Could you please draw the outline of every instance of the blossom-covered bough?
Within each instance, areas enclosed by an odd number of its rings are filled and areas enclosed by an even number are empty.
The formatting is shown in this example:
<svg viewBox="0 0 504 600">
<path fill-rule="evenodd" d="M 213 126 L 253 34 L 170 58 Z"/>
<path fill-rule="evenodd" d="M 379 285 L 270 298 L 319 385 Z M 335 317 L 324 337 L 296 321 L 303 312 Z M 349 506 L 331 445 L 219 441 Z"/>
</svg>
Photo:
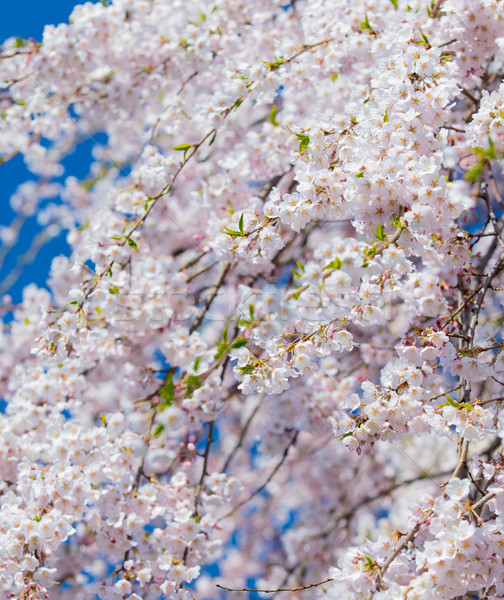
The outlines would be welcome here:
<svg viewBox="0 0 504 600">
<path fill-rule="evenodd" d="M 106 0 L 75 7 L 68 25 L 46 26 L 42 42 L 9 38 L 0 53 L 0 153 L 3 163 L 22 157 L 33 175 L 10 199 L 17 219 L 1 231 L 3 255 L 22 238 L 22 221 L 36 217 L 43 230 L 32 249 L 64 230 L 72 253 L 54 258 L 46 287 L 27 286 L 20 304 L 2 298 L 0 454 L 0 589 L 10 597 L 68 599 L 242 598 L 259 589 L 274 597 L 395 600 L 504 598 L 504 353 L 503 349 L 504 219 L 502 163 L 504 156 L 504 2 L 497 0 L 295 0 Z M 63 157 L 100 132 L 106 143 L 96 143 L 88 177 L 61 179 Z"/>
</svg>

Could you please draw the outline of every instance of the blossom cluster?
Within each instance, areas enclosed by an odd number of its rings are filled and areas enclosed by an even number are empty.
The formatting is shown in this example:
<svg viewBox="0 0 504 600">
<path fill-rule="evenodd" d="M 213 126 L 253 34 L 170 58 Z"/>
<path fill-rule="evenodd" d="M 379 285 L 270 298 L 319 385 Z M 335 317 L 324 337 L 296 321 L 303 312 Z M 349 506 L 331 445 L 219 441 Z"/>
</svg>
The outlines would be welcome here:
<svg viewBox="0 0 504 600">
<path fill-rule="evenodd" d="M 15 221 L 0 228 L 0 261 L 23 240 L 23 223 L 35 218 L 42 235 L 33 240 L 32 253 L 63 231 L 70 251 L 54 258 L 45 285 L 26 285 L 19 302 L 10 288 L 15 272 L 0 285 L 0 591 L 10 598 L 211 600 L 253 591 L 306 598 L 391 599 L 503 598 L 504 514 L 504 339 L 504 185 L 504 3 L 500 0 L 293 0 L 104 0 L 75 6 L 68 23 L 46 27 L 41 41 L 7 38 L 0 52 L 0 165 L 23 159 L 31 174 L 10 199 Z M 64 158 L 89 138 L 95 142 L 87 176 L 64 176 Z"/>
</svg>

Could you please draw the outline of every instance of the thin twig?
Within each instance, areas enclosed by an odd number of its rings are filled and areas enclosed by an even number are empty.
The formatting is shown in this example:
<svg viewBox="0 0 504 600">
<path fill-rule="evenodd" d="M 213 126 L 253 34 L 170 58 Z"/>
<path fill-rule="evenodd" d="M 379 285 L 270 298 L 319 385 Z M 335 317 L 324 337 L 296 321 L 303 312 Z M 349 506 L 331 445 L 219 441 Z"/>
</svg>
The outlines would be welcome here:
<svg viewBox="0 0 504 600">
<path fill-rule="evenodd" d="M 286 447 L 279 462 L 275 467 L 262 485 L 257 488 L 246 498 L 240 502 L 228 513 L 218 520 L 221 521 L 228 518 L 238 511 L 240 508 L 246 504 L 256 496 L 262 492 L 271 481 L 276 474 L 284 463 L 287 457 L 290 447 L 295 444 L 299 432 L 300 431 L 296 430 L 292 438 Z"/>
<path fill-rule="evenodd" d="M 268 593 L 289 592 L 293 592 L 300 591 L 320 586 L 326 583 L 333 581 L 332 577 L 320 582 L 309 584 L 292 588 L 263 589 L 241 588 L 230 588 L 216 583 L 216 587 L 231 592 L 252 592 L 270 594 Z"/>
</svg>

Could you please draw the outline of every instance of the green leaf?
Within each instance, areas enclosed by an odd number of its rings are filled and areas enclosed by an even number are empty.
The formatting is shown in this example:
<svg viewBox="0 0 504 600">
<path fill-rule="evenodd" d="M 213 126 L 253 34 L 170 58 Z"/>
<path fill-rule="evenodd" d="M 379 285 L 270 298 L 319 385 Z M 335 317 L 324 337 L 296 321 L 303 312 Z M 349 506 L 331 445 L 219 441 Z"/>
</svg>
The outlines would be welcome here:
<svg viewBox="0 0 504 600">
<path fill-rule="evenodd" d="M 254 372 L 255 368 L 256 367 L 252 364 L 247 364 L 247 365 L 240 367 L 238 367 L 239 372 L 240 370 L 241 375 L 250 374 Z"/>
<path fill-rule="evenodd" d="M 158 423 L 155 428 L 153 435 L 154 438 L 158 438 L 161 434 L 164 431 L 165 427 L 163 423 Z"/>
<path fill-rule="evenodd" d="M 329 263 L 324 267 L 323 266 L 323 270 L 329 270 L 327 269 L 337 270 L 341 269 L 341 268 L 343 264 L 341 260 L 337 257 L 336 257 Z"/>
<path fill-rule="evenodd" d="M 299 141 L 299 152 L 300 154 L 304 152 L 308 147 L 309 146 L 310 140 L 309 136 L 305 134 L 295 133 L 295 135 Z"/>
<path fill-rule="evenodd" d="M 227 342 L 219 341 L 214 342 L 217 346 L 217 350 L 214 356 L 214 360 L 218 360 L 224 356 L 229 350 L 229 346 Z"/>
<path fill-rule="evenodd" d="M 401 219 L 401 215 L 400 217 L 399 215 L 395 217 L 395 219 L 390 222 L 391 225 L 395 227 L 401 227 L 401 229 L 404 229 L 405 227 L 404 223 Z"/>
<path fill-rule="evenodd" d="M 374 31 L 369 22 L 368 17 L 366 12 L 365 15 L 365 20 L 360 22 L 360 26 L 362 30 L 368 30 L 372 32 Z"/>
<path fill-rule="evenodd" d="M 109 293 L 115 295 L 119 293 L 120 289 L 118 286 L 113 286 L 109 288 Z"/>
<path fill-rule="evenodd" d="M 305 267 L 300 261 L 296 261 L 297 266 L 298 266 L 302 273 L 306 272 L 305 271 Z"/>
<path fill-rule="evenodd" d="M 138 251 L 138 246 L 137 244 L 132 238 L 128 237 L 127 240 L 128 245 L 136 251 Z"/>
<path fill-rule="evenodd" d="M 189 375 L 186 381 L 184 382 L 186 383 L 188 396 L 191 397 L 193 393 L 196 389 L 200 388 L 202 384 L 198 376 L 194 375 Z"/>
<path fill-rule="evenodd" d="M 174 147 L 173 146 L 173 150 L 179 151 L 183 151 L 184 153 L 183 158 L 186 159 L 187 152 L 192 148 L 193 148 L 193 145 L 189 144 L 181 144 Z"/>
<path fill-rule="evenodd" d="M 390 0 L 395 9 L 399 8 L 398 7 L 398 0 Z"/>
<path fill-rule="evenodd" d="M 239 220 L 239 230 L 242 236 L 244 236 L 244 213 L 242 213 Z"/>
<path fill-rule="evenodd" d="M 333 82 L 337 80 L 338 76 L 338 74 L 334 74 L 330 76 L 330 78 Z"/>
<path fill-rule="evenodd" d="M 363 250 L 364 255 L 368 258 L 371 259 L 375 256 L 377 250 L 378 244 L 374 244 L 374 245 Z"/>
<path fill-rule="evenodd" d="M 354 176 L 357 178 L 363 178 L 364 176 L 364 171 L 362 171 L 358 173 Z"/>
<path fill-rule="evenodd" d="M 384 118 L 383 121 L 385 123 L 389 122 L 388 109 L 388 107 L 385 112 Z"/>
<path fill-rule="evenodd" d="M 85 222 L 87 223 L 82 224 L 82 225 L 77 227 L 76 230 L 80 232 L 84 231 L 89 228 L 89 221 Z"/>
<path fill-rule="evenodd" d="M 175 386 L 173 380 L 173 373 L 169 373 L 167 377 L 166 381 L 162 389 L 160 390 L 159 395 L 162 401 L 160 408 L 162 410 L 172 405 L 175 395 Z"/>
<path fill-rule="evenodd" d="M 468 183 L 474 183 L 480 180 L 484 169 L 485 165 L 484 161 L 480 161 L 471 167 L 466 173 L 465 178 Z"/>
<path fill-rule="evenodd" d="M 233 230 L 230 229 L 226 227 L 225 230 L 221 230 L 220 232 L 224 234 L 229 235 L 233 237 L 244 237 L 244 235 L 241 231 Z"/>
<path fill-rule="evenodd" d="M 221 340 L 227 344 L 228 340 L 229 326 L 229 321 L 226 321 L 225 325 L 223 329 L 222 336 Z"/>
<path fill-rule="evenodd" d="M 214 133 L 209 143 L 209 146 L 212 146 L 216 138 L 216 133 L 218 132 L 214 132 Z"/>
<path fill-rule="evenodd" d="M 282 56 L 278 58 L 275 57 L 275 58 L 274 62 L 270 62 L 264 61 L 266 65 L 268 70 L 272 71 L 278 69 L 281 65 L 285 64 L 286 60 Z"/>
<path fill-rule="evenodd" d="M 244 338 L 239 337 L 235 339 L 231 345 L 231 349 L 237 349 L 246 346 L 248 342 L 248 340 Z"/>
<path fill-rule="evenodd" d="M 380 241 L 384 241 L 386 238 L 388 234 L 385 233 L 381 224 L 381 223 L 378 222 L 377 225 L 377 230 L 374 234 L 375 237 Z"/>
<path fill-rule="evenodd" d="M 154 200 L 152 197 L 148 196 L 146 200 L 143 200 L 133 203 L 133 206 L 135 206 L 143 204 L 146 206 L 148 206 L 148 204 Z"/>
<path fill-rule="evenodd" d="M 277 109 L 275 104 L 273 104 L 270 113 L 269 118 L 269 122 L 276 127 L 277 126 L 281 125 L 280 124 L 276 119 L 276 113 Z"/>
</svg>

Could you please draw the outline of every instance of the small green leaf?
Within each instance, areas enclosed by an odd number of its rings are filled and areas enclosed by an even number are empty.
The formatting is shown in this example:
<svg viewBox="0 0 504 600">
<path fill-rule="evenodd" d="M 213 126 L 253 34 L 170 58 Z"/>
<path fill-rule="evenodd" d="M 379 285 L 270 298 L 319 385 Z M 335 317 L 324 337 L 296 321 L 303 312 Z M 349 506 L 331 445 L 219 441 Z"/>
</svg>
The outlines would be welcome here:
<svg viewBox="0 0 504 600">
<path fill-rule="evenodd" d="M 138 251 L 138 246 L 137 244 L 132 238 L 128 237 L 127 240 L 128 245 L 136 251 Z"/>
<path fill-rule="evenodd" d="M 239 220 L 239 230 L 242 236 L 244 236 L 244 213 L 242 213 Z"/>
<path fill-rule="evenodd" d="M 395 9 L 399 8 L 398 7 L 398 0 L 390 0 Z"/>
<path fill-rule="evenodd" d="M 227 342 L 217 341 L 215 343 L 217 346 L 217 350 L 214 356 L 214 360 L 218 360 L 224 356 L 229 350 L 229 346 Z"/>
<path fill-rule="evenodd" d="M 113 286 L 109 288 L 109 293 L 115 295 L 119 293 L 120 289 L 118 286 Z"/>
<path fill-rule="evenodd" d="M 224 234 L 229 235 L 233 237 L 244 237 L 244 235 L 241 231 L 233 230 L 230 229 L 226 227 L 225 230 L 221 230 L 220 232 Z"/>
<path fill-rule="evenodd" d="M 143 204 L 146 206 L 148 206 L 148 204 L 154 200 L 152 197 L 148 196 L 146 200 L 143 200 L 133 203 L 133 206 L 135 206 Z"/>
<path fill-rule="evenodd" d="M 357 178 L 363 178 L 364 176 L 364 171 L 362 171 L 358 173 L 354 176 Z"/>
<path fill-rule="evenodd" d="M 343 266 L 342 260 L 337 257 L 336 257 L 329 263 L 324 267 L 323 266 L 323 270 L 329 270 L 327 269 L 338 270 Z"/>
<path fill-rule="evenodd" d="M 276 127 L 277 126 L 281 125 L 280 124 L 276 119 L 276 113 L 277 109 L 275 104 L 273 104 L 270 113 L 269 118 L 269 122 Z"/>
<path fill-rule="evenodd" d="M 378 221 L 377 226 L 377 230 L 374 234 L 374 235 L 379 241 L 383 241 L 386 239 L 387 235 L 384 231 L 382 225 Z"/>
<path fill-rule="evenodd" d="M 158 423 L 155 428 L 153 435 L 154 438 L 158 438 L 161 434 L 164 431 L 165 427 L 163 423 Z"/>
<path fill-rule="evenodd" d="M 163 410 L 172 404 L 175 396 L 175 386 L 173 380 L 173 373 L 169 373 L 167 377 L 166 381 L 162 389 L 160 390 L 159 395 L 162 401 L 160 409 Z"/>
<path fill-rule="evenodd" d="M 184 382 L 186 383 L 188 396 L 191 397 L 193 393 L 196 389 L 200 388 L 202 384 L 198 376 L 194 375 L 189 375 L 186 381 Z"/>
<path fill-rule="evenodd" d="M 334 74 L 330 76 L 330 78 L 333 82 L 337 80 L 338 78 L 338 74 Z"/>
<path fill-rule="evenodd" d="M 389 122 L 388 109 L 388 107 L 385 112 L 384 118 L 383 121 L 385 123 Z"/>
<path fill-rule="evenodd" d="M 106 417 L 105 413 L 101 413 L 103 414 L 100 417 L 100 421 L 105 425 L 107 424 Z"/>
<path fill-rule="evenodd" d="M 184 153 L 183 158 L 186 159 L 187 152 L 194 147 L 190 144 L 180 144 L 180 145 L 173 147 L 173 150 L 179 151 L 183 151 Z"/>
<path fill-rule="evenodd" d="M 235 339 L 231 345 L 231 349 L 237 349 L 246 346 L 248 342 L 248 340 L 244 338 L 239 337 Z"/>
<path fill-rule="evenodd" d="M 309 146 L 310 140 L 309 136 L 305 134 L 295 133 L 295 135 L 299 141 L 299 152 L 300 154 L 304 152 L 308 147 Z"/>
<path fill-rule="evenodd" d="M 216 138 L 216 133 L 218 132 L 214 132 L 214 133 L 209 143 L 209 146 L 212 146 Z"/>
<path fill-rule="evenodd" d="M 76 231 L 82 232 L 89 228 L 89 221 L 88 221 L 75 229 L 78 230 Z"/>
<path fill-rule="evenodd" d="M 247 365 L 240 367 L 238 367 L 239 372 L 240 370 L 241 375 L 250 374 L 254 373 L 255 367 L 253 364 L 247 364 Z"/>
<path fill-rule="evenodd" d="M 365 20 L 360 22 L 360 26 L 362 30 L 368 30 L 372 32 L 373 32 L 373 29 L 370 24 L 368 18 L 367 13 L 365 13 Z"/>
<path fill-rule="evenodd" d="M 302 273 L 306 272 L 305 271 L 305 267 L 300 261 L 296 261 L 297 266 L 298 266 Z"/>
<path fill-rule="evenodd" d="M 465 178 L 468 183 L 474 183 L 480 180 L 484 169 L 485 165 L 484 161 L 480 161 L 472 166 L 465 175 Z"/>
<path fill-rule="evenodd" d="M 272 71 L 277 69 L 286 62 L 284 58 L 285 57 L 280 56 L 282 57 L 276 58 L 276 56 L 274 62 L 270 62 L 264 61 L 266 65 L 268 70 Z"/>
</svg>

